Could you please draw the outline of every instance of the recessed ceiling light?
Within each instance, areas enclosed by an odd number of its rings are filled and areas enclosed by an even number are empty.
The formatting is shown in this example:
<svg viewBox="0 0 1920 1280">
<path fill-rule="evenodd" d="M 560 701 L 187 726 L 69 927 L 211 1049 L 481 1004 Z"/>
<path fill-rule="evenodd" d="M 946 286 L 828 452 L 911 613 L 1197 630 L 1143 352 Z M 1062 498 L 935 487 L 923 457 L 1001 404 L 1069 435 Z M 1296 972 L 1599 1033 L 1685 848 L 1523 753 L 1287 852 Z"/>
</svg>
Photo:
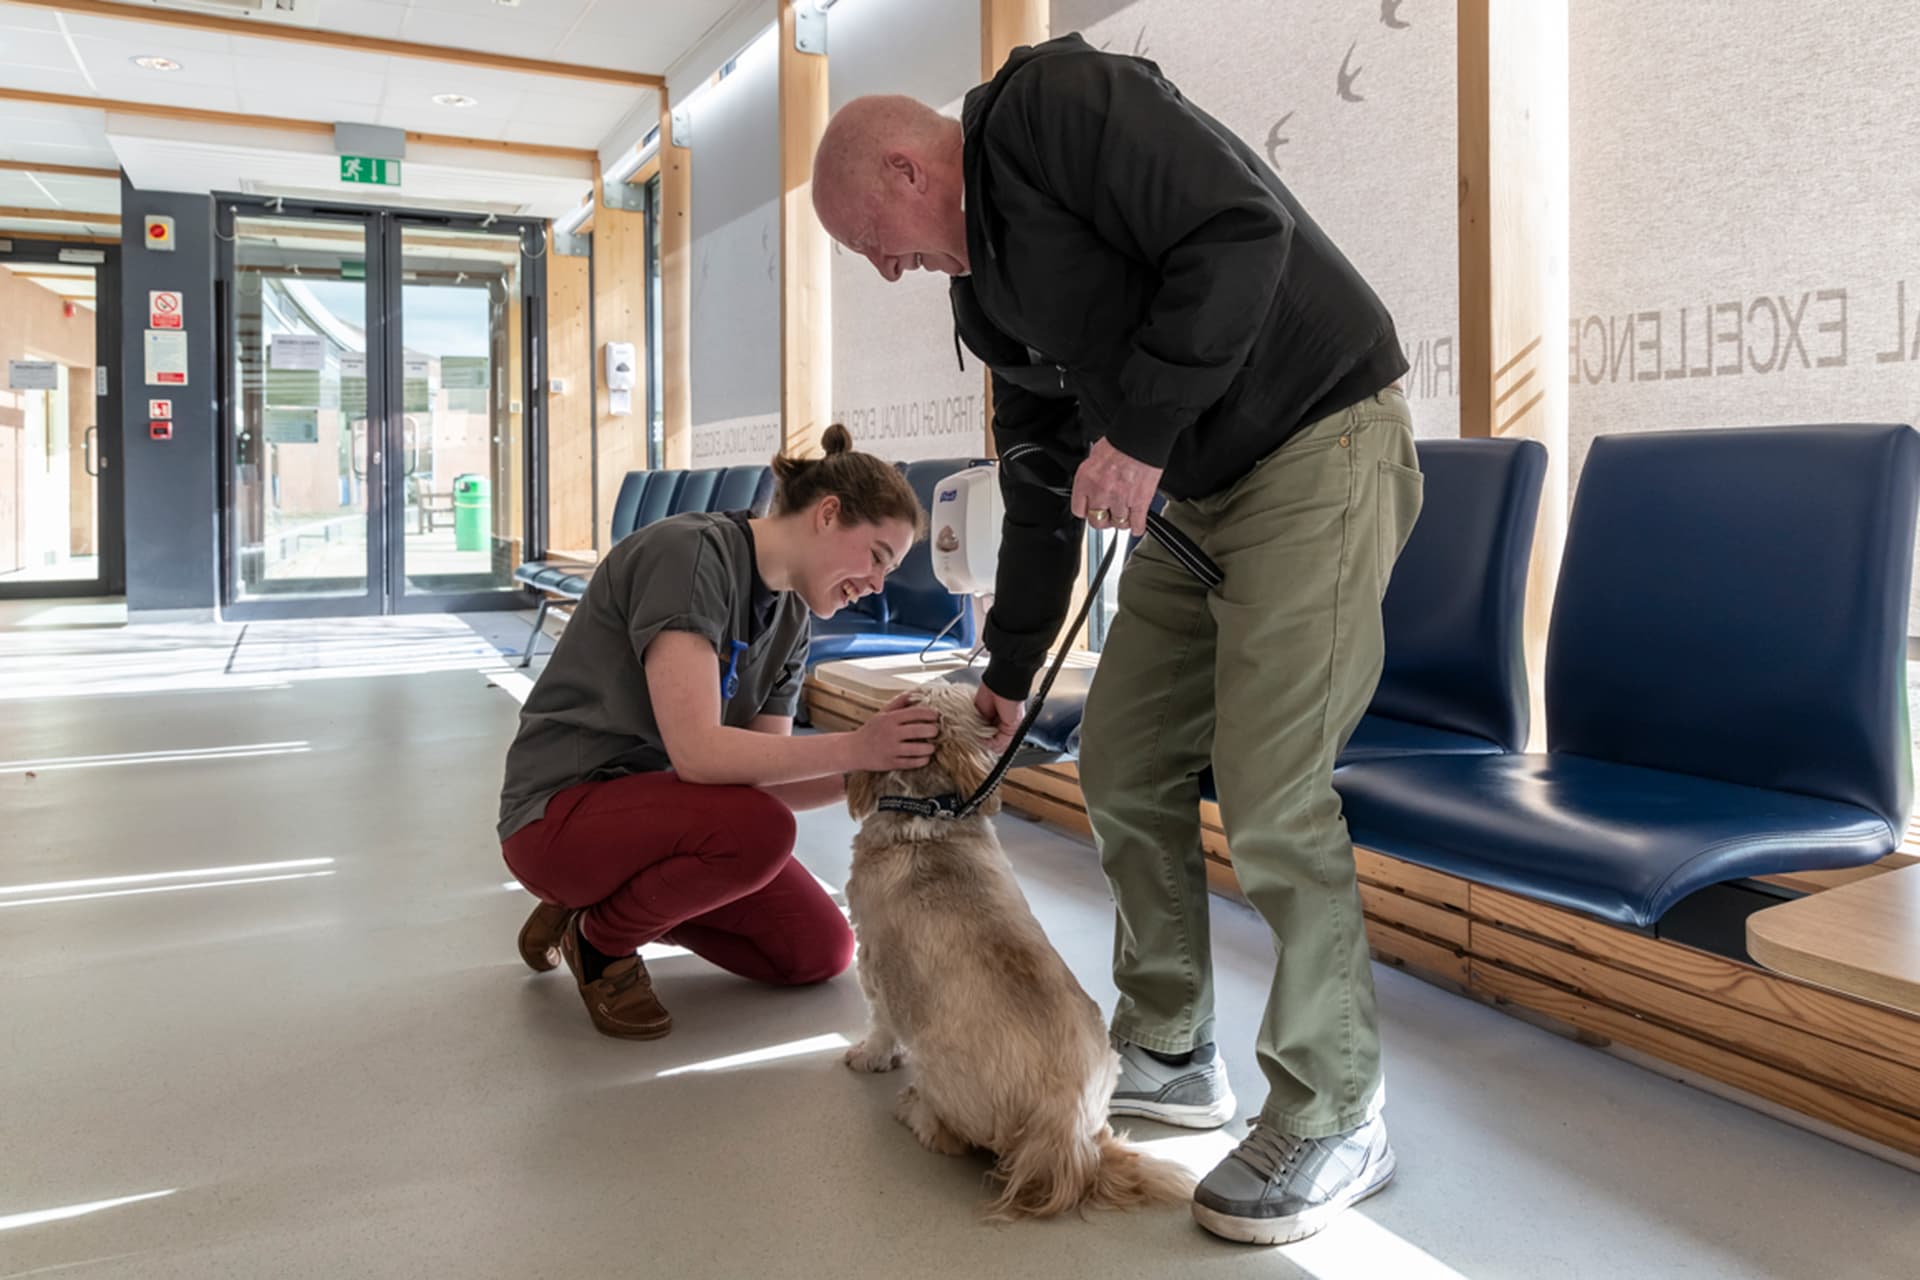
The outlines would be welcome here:
<svg viewBox="0 0 1920 1280">
<path fill-rule="evenodd" d="M 136 65 L 148 70 L 164 72 L 172 72 L 182 70 L 181 64 L 167 57 L 154 55 L 134 57 L 130 60 Z"/>
<path fill-rule="evenodd" d="M 433 94 L 432 101 L 439 105 L 456 108 L 464 108 L 478 105 L 477 99 L 466 95 L 454 93 Z"/>
</svg>

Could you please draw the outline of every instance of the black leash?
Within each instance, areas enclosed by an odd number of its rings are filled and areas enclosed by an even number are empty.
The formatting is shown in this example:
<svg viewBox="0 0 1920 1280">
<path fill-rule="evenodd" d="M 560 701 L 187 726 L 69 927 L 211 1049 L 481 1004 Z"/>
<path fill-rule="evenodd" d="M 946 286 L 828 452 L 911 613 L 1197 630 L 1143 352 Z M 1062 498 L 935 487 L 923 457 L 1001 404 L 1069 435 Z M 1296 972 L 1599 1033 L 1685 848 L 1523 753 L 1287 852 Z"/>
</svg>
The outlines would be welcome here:
<svg viewBox="0 0 1920 1280">
<path fill-rule="evenodd" d="M 930 798 L 897 796 L 881 797 L 876 804 L 879 811 L 905 813 L 920 817 L 957 821 L 971 817 L 999 788 L 1043 707 L 1044 703 L 1070 652 L 1070 645 L 1063 644 L 1048 670 L 1018 729 L 991 771 L 972 795 L 964 800 L 954 793 Z M 1198 546 L 1156 512 L 1148 514 L 1148 532 L 1210 590 L 1224 580 L 1221 570 Z M 1090 583 L 1078 613 L 1065 635 L 1074 636 L 1085 622 L 1119 547 L 1119 538 L 1110 542 Z"/>
</svg>

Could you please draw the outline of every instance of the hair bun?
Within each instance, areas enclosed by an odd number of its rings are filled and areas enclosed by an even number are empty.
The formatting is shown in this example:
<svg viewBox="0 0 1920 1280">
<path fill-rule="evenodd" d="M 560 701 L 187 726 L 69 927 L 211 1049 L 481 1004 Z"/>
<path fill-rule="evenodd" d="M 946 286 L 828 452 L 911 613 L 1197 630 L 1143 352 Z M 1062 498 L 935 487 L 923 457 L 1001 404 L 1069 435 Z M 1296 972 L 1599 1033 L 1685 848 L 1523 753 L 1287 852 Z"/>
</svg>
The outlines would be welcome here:
<svg viewBox="0 0 1920 1280">
<path fill-rule="evenodd" d="M 843 424 L 835 423 L 827 428 L 821 439 L 824 455 L 829 458 L 852 451 L 853 445 L 850 433 Z"/>
</svg>

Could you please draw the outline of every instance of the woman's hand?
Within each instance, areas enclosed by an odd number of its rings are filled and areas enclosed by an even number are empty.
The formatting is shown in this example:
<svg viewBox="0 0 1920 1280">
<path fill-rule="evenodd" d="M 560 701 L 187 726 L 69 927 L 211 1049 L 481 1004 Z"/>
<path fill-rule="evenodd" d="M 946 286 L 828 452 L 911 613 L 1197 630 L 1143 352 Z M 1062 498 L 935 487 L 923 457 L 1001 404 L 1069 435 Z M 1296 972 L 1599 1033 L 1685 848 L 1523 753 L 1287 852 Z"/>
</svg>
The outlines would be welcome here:
<svg viewBox="0 0 1920 1280">
<path fill-rule="evenodd" d="M 988 744 L 989 750 L 995 753 L 1003 752 L 1025 716 L 1025 702 L 1001 697 L 986 686 L 983 681 L 976 696 L 976 710 L 994 731 L 994 736 Z"/>
<path fill-rule="evenodd" d="M 901 693 L 862 727 L 851 734 L 855 755 L 855 770 L 865 772 L 887 772 L 917 769 L 931 761 L 939 727 L 938 713 L 930 707 L 914 702 L 912 693 Z"/>
</svg>

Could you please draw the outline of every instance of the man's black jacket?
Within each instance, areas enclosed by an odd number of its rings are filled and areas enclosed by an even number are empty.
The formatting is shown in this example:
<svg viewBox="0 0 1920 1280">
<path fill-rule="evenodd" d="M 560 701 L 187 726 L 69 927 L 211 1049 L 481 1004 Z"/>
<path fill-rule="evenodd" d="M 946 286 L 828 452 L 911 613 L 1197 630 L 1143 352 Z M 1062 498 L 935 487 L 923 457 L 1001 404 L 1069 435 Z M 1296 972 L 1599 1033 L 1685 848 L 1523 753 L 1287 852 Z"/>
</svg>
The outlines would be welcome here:
<svg viewBox="0 0 1920 1280">
<path fill-rule="evenodd" d="M 1064 619 L 1085 538 L 1063 494 L 1092 443 L 1103 437 L 1125 454 L 1166 471 L 1160 488 L 1172 498 L 1202 497 L 1228 487 L 1306 424 L 1376 393 L 1409 368 L 1389 315 L 1375 294 L 1263 161 L 1233 133 L 1189 102 L 1147 60 L 1095 51 L 1077 33 L 1016 50 L 997 76 L 967 94 L 963 110 L 966 227 L 971 274 L 952 281 L 957 334 L 993 370 L 994 430 L 1007 512 L 986 639 L 991 655 L 985 683 L 1004 696 L 1023 697 Z"/>
</svg>

